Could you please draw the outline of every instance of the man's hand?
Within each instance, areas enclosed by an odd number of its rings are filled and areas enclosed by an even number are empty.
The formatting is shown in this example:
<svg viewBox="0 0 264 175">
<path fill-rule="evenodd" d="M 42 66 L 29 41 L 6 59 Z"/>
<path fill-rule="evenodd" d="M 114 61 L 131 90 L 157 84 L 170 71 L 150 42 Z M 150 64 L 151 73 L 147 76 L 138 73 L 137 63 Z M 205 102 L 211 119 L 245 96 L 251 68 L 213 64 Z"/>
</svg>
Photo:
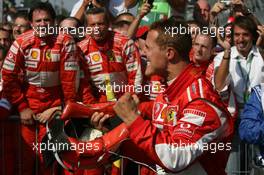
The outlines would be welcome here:
<svg viewBox="0 0 264 175">
<path fill-rule="evenodd" d="M 116 113 L 123 121 L 126 125 L 128 125 L 132 124 L 135 119 L 136 119 L 139 114 L 138 115 L 138 111 L 137 107 L 139 103 L 139 100 L 137 96 L 135 95 L 132 96 L 130 93 L 125 93 L 117 102 L 114 106 L 113 108 Z"/>
<path fill-rule="evenodd" d="M 264 25 L 259 25 L 258 28 L 257 33 L 258 31 L 259 36 L 257 40 L 256 45 L 261 48 L 264 49 Z"/>
<path fill-rule="evenodd" d="M 143 4 L 142 4 L 139 14 L 138 14 L 140 18 L 143 18 L 145 16 L 151 11 L 152 5 L 148 4 L 149 3 L 145 3 Z"/>
<path fill-rule="evenodd" d="M 54 108 L 50 108 L 41 113 L 37 114 L 35 118 L 35 120 L 39 121 L 41 123 L 46 123 L 48 121 L 52 120 L 53 115 L 52 114 L 57 110 L 61 110 L 61 107 L 52 107 Z"/>
<path fill-rule="evenodd" d="M 95 112 L 92 116 L 90 120 L 90 123 L 97 129 L 102 131 L 106 131 L 104 132 L 108 131 L 108 129 L 104 127 L 104 125 L 105 121 L 111 117 L 111 116 L 107 114 L 105 115 L 102 111 L 101 113 Z"/>
<path fill-rule="evenodd" d="M 213 14 L 214 18 L 216 16 L 221 12 L 225 10 L 226 8 L 225 9 L 225 4 L 220 2 L 216 2 L 212 8 L 210 12 L 212 16 Z"/>
<path fill-rule="evenodd" d="M 24 109 L 24 110 L 20 112 L 20 115 L 21 123 L 25 125 L 32 125 L 33 123 L 33 119 L 35 114 L 34 113 L 30 108 L 28 108 Z"/>
<path fill-rule="evenodd" d="M 244 7 L 244 1 L 242 0 L 232 0 L 231 3 L 231 4 L 236 5 L 243 5 Z"/>
</svg>

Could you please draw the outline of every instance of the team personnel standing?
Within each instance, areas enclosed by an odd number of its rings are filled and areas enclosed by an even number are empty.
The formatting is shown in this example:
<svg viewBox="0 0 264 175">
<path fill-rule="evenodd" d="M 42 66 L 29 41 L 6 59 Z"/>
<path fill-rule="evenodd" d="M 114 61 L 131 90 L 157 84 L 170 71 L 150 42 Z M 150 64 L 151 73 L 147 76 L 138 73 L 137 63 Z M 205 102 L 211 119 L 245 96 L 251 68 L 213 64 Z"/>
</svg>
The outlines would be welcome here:
<svg viewBox="0 0 264 175">
<path fill-rule="evenodd" d="M 52 168 L 45 169 L 43 162 L 38 150 L 33 146 L 41 141 L 46 132 L 44 123 L 49 120 L 49 116 L 43 115 L 46 110 L 53 107 L 61 106 L 63 102 L 71 101 L 75 101 L 76 92 L 78 88 L 78 77 L 79 67 L 76 52 L 76 44 L 70 35 L 58 34 L 60 35 L 47 35 L 47 28 L 53 26 L 55 17 L 55 11 L 49 3 L 38 3 L 29 11 L 29 19 L 34 30 L 27 31 L 16 39 L 10 49 L 5 59 L 2 72 L 3 80 L 3 95 L 18 109 L 22 124 L 21 128 L 22 132 L 22 137 L 24 144 L 21 151 L 23 161 L 21 174 L 29 175 L 34 174 L 52 174 Z M 23 72 L 23 81 L 18 77 Z"/>
<path fill-rule="evenodd" d="M 128 39 L 127 37 L 115 32 L 108 30 L 109 26 L 109 21 L 107 15 L 107 13 L 104 8 L 93 8 L 87 11 L 86 16 L 87 27 L 92 27 L 94 30 L 92 34 L 87 36 L 84 40 L 79 43 L 79 45 L 85 56 L 85 59 L 88 64 L 92 82 L 92 84 L 95 88 L 94 92 L 96 97 L 100 102 L 111 101 L 117 99 L 126 91 L 134 91 L 134 88 L 141 86 L 142 80 L 141 60 L 139 52 L 133 41 Z M 111 95 L 106 94 L 111 92 Z M 125 85 L 131 85 L 129 87 Z"/>
</svg>

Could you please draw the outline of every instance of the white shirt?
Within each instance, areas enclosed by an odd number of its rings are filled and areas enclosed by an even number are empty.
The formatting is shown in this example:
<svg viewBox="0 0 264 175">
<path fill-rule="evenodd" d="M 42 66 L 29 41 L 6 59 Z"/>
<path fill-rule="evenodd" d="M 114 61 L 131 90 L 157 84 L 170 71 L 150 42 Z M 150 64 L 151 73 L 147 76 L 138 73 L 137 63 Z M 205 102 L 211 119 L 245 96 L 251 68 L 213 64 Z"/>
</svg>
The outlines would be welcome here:
<svg viewBox="0 0 264 175">
<path fill-rule="evenodd" d="M 229 74 L 226 80 L 226 86 L 231 85 L 231 88 L 236 96 L 237 102 L 243 104 L 244 102 L 244 97 L 245 91 L 247 88 L 247 92 L 250 93 L 251 89 L 252 88 L 257 85 L 264 81 L 264 62 L 262 57 L 258 49 L 254 46 L 253 46 L 248 55 L 247 59 L 240 54 L 235 46 L 234 45 L 231 49 L 231 53 L 229 67 Z M 215 69 L 220 66 L 224 53 L 225 52 L 220 52 L 214 59 L 214 65 Z"/>
</svg>

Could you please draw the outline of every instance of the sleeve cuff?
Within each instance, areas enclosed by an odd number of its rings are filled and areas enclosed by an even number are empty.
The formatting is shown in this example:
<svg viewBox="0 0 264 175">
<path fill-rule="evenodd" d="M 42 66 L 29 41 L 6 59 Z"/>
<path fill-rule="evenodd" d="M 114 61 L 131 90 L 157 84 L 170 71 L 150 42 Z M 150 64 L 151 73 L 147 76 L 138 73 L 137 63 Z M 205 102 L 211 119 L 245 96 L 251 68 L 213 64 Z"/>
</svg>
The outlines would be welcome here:
<svg viewBox="0 0 264 175">
<path fill-rule="evenodd" d="M 25 109 L 28 108 L 28 104 L 25 102 L 23 102 L 19 104 L 18 107 L 18 111 L 21 112 Z"/>
<path fill-rule="evenodd" d="M 138 137 L 138 133 L 142 131 L 141 127 L 143 127 L 145 120 L 140 116 L 138 116 L 136 120 L 129 126 L 128 125 L 128 129 L 130 133 L 130 137 L 131 139 L 137 137 Z M 133 132 L 130 132 L 131 131 Z"/>
</svg>

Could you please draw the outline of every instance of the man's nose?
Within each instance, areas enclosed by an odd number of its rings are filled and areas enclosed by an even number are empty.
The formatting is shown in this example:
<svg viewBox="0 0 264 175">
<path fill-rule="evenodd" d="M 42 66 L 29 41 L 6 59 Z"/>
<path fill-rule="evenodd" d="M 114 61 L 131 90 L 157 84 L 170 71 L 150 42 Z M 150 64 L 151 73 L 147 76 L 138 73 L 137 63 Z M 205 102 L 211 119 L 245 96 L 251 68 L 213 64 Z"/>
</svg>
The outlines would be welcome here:
<svg viewBox="0 0 264 175">
<path fill-rule="evenodd" d="M 47 24 L 48 23 L 44 20 L 41 20 L 39 24 L 41 25 L 39 26 L 46 26 Z"/>
<path fill-rule="evenodd" d="M 244 40 L 244 38 L 241 34 L 238 38 L 239 43 L 240 42 Z"/>
</svg>

